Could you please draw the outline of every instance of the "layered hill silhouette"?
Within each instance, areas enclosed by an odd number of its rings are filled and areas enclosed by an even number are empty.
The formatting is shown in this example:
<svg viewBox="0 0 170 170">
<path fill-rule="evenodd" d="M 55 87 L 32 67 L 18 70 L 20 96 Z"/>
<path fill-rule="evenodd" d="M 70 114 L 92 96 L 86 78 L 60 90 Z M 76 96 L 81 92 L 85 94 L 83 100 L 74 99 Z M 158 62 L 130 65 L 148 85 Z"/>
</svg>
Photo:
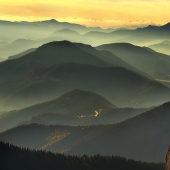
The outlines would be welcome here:
<svg viewBox="0 0 170 170">
<path fill-rule="evenodd" d="M 169 116 L 170 103 L 166 103 L 161 106 L 118 124 L 113 125 L 87 126 L 82 127 L 56 126 L 31 125 L 23 126 L 18 127 L 5 132 L 0 134 L 0 140 L 6 141 L 19 146 L 39 149 L 50 150 L 54 152 L 58 152 L 77 155 L 81 155 L 86 154 L 91 155 L 95 154 L 110 155 L 117 155 L 144 161 L 157 162 L 164 161 L 170 139 L 169 134 L 170 127 L 169 124 Z"/>
<path fill-rule="evenodd" d="M 143 107 L 147 107 L 154 106 L 167 101 L 170 100 L 169 94 L 170 92 L 169 88 L 157 82 L 148 79 L 126 69 L 119 67 L 98 67 L 90 65 L 84 65 L 80 64 L 68 63 L 69 64 L 55 65 L 48 67 L 42 67 L 31 72 L 25 78 L 11 81 L 6 81 L 1 84 L 0 92 L 1 94 L 1 100 L 0 102 L 1 106 L 11 107 L 13 109 L 17 109 L 22 108 L 38 103 L 54 99 L 67 92 L 75 89 L 79 89 L 94 92 L 102 96 L 113 103 L 119 107 L 137 107 L 135 108 Z M 14 70 L 12 76 L 15 76 L 15 80 L 18 75 Z M 24 74 L 23 72 L 18 73 Z"/>
<path fill-rule="evenodd" d="M 81 157 L 62 156 L 62 160 L 66 159 L 70 164 L 75 165 L 77 169 L 81 169 L 83 163 L 84 169 L 107 169 L 108 165 L 113 157 L 109 157 L 104 155 L 116 155 L 143 161 L 156 162 L 164 161 L 170 139 L 169 135 L 170 127 L 169 123 L 170 117 L 170 90 L 168 87 L 170 80 L 170 58 L 169 54 L 170 28 L 170 22 L 162 26 L 150 25 L 144 28 L 128 29 L 104 29 L 97 27 L 87 27 L 77 24 L 73 24 L 65 22 L 59 22 L 54 19 L 34 22 L 18 22 L 0 21 L 0 94 L 0 141 L 9 142 L 18 146 L 33 149 L 37 149 L 74 155 L 85 155 Z M 38 162 L 43 160 L 35 158 L 37 153 L 46 162 L 45 156 L 51 163 L 51 168 L 56 155 L 49 152 L 24 150 L 1 142 L 0 149 L 7 158 L 11 160 L 9 166 L 13 168 L 12 164 L 13 158 L 8 156 L 12 149 L 12 154 L 17 152 L 20 162 L 25 161 L 25 156 L 31 161 L 36 159 Z M 107 166 L 103 166 L 101 156 L 95 154 L 102 154 L 104 159 L 107 157 Z M 145 169 L 156 167 L 145 165 L 135 169 L 141 169 L 145 166 Z M 18 158 L 13 155 L 15 158 L 15 166 Z M 118 164 L 122 166 L 120 159 Z M 45 165 L 42 168 L 49 169 Z M 5 149 L 9 148 L 7 154 Z M 28 165 L 27 169 L 32 169 Z M 73 166 L 67 166 L 68 169 Z M 92 157 L 89 155 L 97 155 Z"/>
<path fill-rule="evenodd" d="M 150 25 L 146 27 L 142 28 L 138 28 L 133 30 L 131 29 L 121 29 L 115 30 L 111 32 L 92 31 L 91 31 L 87 33 L 85 34 L 84 35 L 84 39 L 86 42 L 87 43 L 95 45 L 117 42 L 123 42 L 130 43 L 138 45 L 146 46 L 162 41 L 166 39 L 170 40 L 169 32 L 168 28 L 169 28 L 170 23 L 165 24 L 167 25 L 159 26 L 154 26 Z"/>
<path fill-rule="evenodd" d="M 46 38 L 50 35 L 56 31 L 63 29 L 68 29 L 73 30 L 79 33 L 83 34 L 88 32 L 91 31 L 111 32 L 115 30 L 111 28 L 107 29 L 103 29 L 99 27 L 86 27 L 82 25 L 65 22 L 59 22 L 54 19 L 50 19 L 52 20 L 39 21 L 35 22 L 13 22 L 0 20 L 1 29 L 0 27 L 1 34 L 0 32 L 1 40 L 3 42 L 11 42 L 19 38 L 22 39 L 30 39 L 38 41 L 38 40 Z M 5 33 L 4 31 L 5 29 Z"/>
<path fill-rule="evenodd" d="M 155 51 L 148 50 L 145 48 L 137 46 L 127 43 L 114 43 L 112 44 L 108 44 L 102 45 L 97 47 L 97 49 L 102 50 L 107 50 L 113 53 L 121 59 L 135 67 L 140 70 L 151 76 L 152 78 L 157 79 L 169 79 L 170 70 L 169 67 L 170 61 L 170 57 L 166 55 L 160 53 L 156 53 Z"/>
<path fill-rule="evenodd" d="M 121 38 L 117 39 L 117 42 L 126 42 L 135 44 L 140 45 L 150 45 L 154 43 L 155 42 L 159 42 L 170 38 L 169 33 L 169 29 L 170 23 L 167 23 L 167 24 L 160 26 L 149 25 L 149 26 L 142 28 L 138 28 L 134 30 L 117 30 L 112 33 L 112 36 L 120 37 Z"/>
<path fill-rule="evenodd" d="M 45 43 L 53 41 L 57 41 L 66 40 L 90 44 L 95 46 L 108 43 L 119 42 L 126 42 L 138 45 L 148 46 L 159 42 L 165 40 L 170 40 L 168 29 L 169 27 L 169 23 L 163 26 L 157 27 L 159 26 L 150 26 L 142 28 L 138 28 L 134 30 L 124 29 L 120 28 L 120 29 L 115 30 L 111 28 L 107 29 L 102 29 L 98 27 L 86 27 L 81 25 L 64 22 L 59 22 L 53 19 L 49 20 L 37 22 L 18 22 L 0 21 L 1 26 L 0 33 L 2 43 L 3 42 L 12 42 L 18 39 L 29 39 L 37 42 L 39 45 L 33 45 L 34 43 L 30 44 L 26 49 L 20 49 L 18 45 L 17 52 L 10 45 L 11 43 L 7 44 L 5 49 L 2 48 L 0 53 L 6 60 L 9 56 L 17 54 L 31 48 L 34 48 Z M 16 53 L 8 53 L 10 52 L 14 52 Z M 6 33 L 3 31 L 6 30 Z"/>
<path fill-rule="evenodd" d="M 75 30 L 76 32 L 85 33 L 91 31 L 95 31 L 110 32 L 115 30 L 113 28 L 103 29 L 99 27 L 86 27 L 82 25 L 72 23 L 64 22 L 60 22 L 54 19 L 52 19 L 50 20 L 41 21 L 37 22 L 33 22 L 33 24 L 44 25 L 50 26 L 52 28 L 57 30 L 66 29 Z"/>
<path fill-rule="evenodd" d="M 142 28 L 138 28 L 134 30 L 128 29 L 123 29 L 121 28 L 116 30 L 112 28 L 106 29 L 102 29 L 98 27 L 86 27 L 81 25 L 68 23 L 66 22 L 59 22 L 53 19 L 50 20 L 34 22 L 18 22 L 0 21 L 1 27 L 1 41 L 8 42 L 9 42 L 13 41 L 19 38 L 30 39 L 38 41 L 38 40 L 42 39 L 46 39 L 53 33 L 60 30 L 65 29 L 73 30 L 81 34 L 84 34 L 81 39 L 79 36 L 79 41 L 77 42 L 87 43 L 93 45 L 100 45 L 105 43 L 122 42 L 126 42 L 135 44 L 139 45 L 143 45 L 147 46 L 164 40 L 168 40 L 170 39 L 169 35 L 169 31 L 168 29 L 170 24 L 168 22 L 166 25 L 160 26 L 152 26 L 152 25 Z M 70 40 L 69 37 L 63 37 L 67 40 Z M 55 40 L 64 40 L 62 39 L 52 39 Z M 49 41 L 42 41 L 45 42 L 50 42 L 50 38 Z M 5 35 L 4 30 L 6 30 L 6 34 Z"/>
<path fill-rule="evenodd" d="M 67 92 L 76 89 L 80 89 L 94 92 L 101 95 L 113 103 L 120 107 L 148 107 L 160 104 L 169 100 L 169 89 L 162 85 L 139 75 L 140 71 L 136 69 L 107 51 L 98 51 L 89 46 L 81 44 L 76 44 L 66 41 L 62 41 L 60 42 L 53 42 L 43 45 L 32 52 L 14 60 L 10 60 L 0 63 L 0 105 L 9 110 L 19 109 L 45 101 L 54 99 Z M 118 66 L 120 65 L 132 70 L 131 71 Z M 151 51 L 144 49 L 147 53 Z M 137 70 L 137 74 L 133 71 Z"/>
</svg>

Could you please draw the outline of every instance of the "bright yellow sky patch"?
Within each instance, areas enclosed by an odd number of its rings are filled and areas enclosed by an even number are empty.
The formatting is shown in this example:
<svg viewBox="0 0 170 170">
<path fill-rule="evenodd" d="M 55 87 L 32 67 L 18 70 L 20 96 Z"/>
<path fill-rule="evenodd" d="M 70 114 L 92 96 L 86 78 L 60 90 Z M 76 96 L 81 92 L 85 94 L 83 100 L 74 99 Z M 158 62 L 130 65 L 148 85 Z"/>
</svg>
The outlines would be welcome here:
<svg viewBox="0 0 170 170">
<path fill-rule="evenodd" d="M 164 24 L 170 21 L 170 1 L 168 0 L 67 0 L 63 1 L 53 0 L 27 0 L 23 1 L 19 0 L 0 0 L 0 20 L 22 21 L 21 20 L 33 21 L 49 19 L 53 18 L 59 21 L 65 21 L 70 22 L 77 23 L 89 26 L 112 27 L 121 27 L 139 25 L 139 26 L 151 24 L 153 23 L 158 24 Z"/>
</svg>

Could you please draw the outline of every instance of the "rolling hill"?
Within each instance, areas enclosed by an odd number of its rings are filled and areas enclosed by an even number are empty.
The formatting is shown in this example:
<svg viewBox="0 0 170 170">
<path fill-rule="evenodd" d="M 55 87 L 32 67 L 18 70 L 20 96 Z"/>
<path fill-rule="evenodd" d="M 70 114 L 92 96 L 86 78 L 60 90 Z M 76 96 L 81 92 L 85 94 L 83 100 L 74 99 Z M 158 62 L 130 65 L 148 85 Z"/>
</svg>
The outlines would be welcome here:
<svg viewBox="0 0 170 170">
<path fill-rule="evenodd" d="M 54 32 L 58 30 L 64 29 L 68 29 L 73 30 L 79 33 L 83 34 L 88 32 L 91 31 L 111 32 L 115 30 L 111 28 L 107 29 L 103 29 L 99 27 L 86 27 L 82 25 L 65 22 L 60 22 L 54 19 L 50 19 L 50 20 L 39 21 L 35 22 L 25 22 L 27 21 L 19 22 L 9 22 L 11 21 L 0 20 L 0 26 L 1 24 L 0 33 L 1 41 L 4 42 L 11 42 L 16 40 L 17 39 L 29 39 L 33 40 L 38 41 L 41 39 L 44 39 L 48 37 Z M 5 29 L 5 33 L 4 31 Z"/>
</svg>

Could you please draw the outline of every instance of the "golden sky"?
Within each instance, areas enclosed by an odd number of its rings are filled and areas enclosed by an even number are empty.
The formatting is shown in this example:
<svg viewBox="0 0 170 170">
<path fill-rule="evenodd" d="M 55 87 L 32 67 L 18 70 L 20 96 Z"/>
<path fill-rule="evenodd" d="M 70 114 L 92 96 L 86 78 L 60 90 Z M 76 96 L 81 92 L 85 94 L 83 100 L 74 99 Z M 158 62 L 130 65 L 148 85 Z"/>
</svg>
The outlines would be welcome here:
<svg viewBox="0 0 170 170">
<path fill-rule="evenodd" d="M 154 24 L 161 25 L 165 24 L 170 21 L 170 0 L 0 0 L 0 20 L 21 21 L 35 21 L 51 19 L 53 18 L 59 21 L 64 21 L 68 22 L 77 23 L 88 26 L 99 26 L 104 28 L 111 27 L 141 26 L 145 25 Z"/>
</svg>

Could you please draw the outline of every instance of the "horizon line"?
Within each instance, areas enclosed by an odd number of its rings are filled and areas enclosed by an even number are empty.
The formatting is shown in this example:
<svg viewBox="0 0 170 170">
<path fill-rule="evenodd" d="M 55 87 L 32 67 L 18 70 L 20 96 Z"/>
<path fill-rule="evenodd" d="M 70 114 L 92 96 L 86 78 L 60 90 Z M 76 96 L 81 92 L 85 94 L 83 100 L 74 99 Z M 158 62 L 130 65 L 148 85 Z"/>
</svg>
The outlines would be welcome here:
<svg viewBox="0 0 170 170">
<path fill-rule="evenodd" d="M 141 25 L 137 26 L 139 25 L 134 26 L 136 25 L 132 26 L 134 25 L 130 26 L 114 27 L 108 27 L 104 28 L 100 26 L 88 26 L 81 24 L 72 22 L 64 21 L 58 21 L 57 19 L 53 18 L 50 19 L 42 20 L 29 21 L 25 20 L 18 21 L 16 20 L 14 21 L 10 20 L 6 20 L 0 19 L 0 21 L 6 22 L 17 23 L 27 22 L 28 23 L 34 23 L 48 21 L 52 21 L 60 23 L 65 23 L 77 25 L 83 26 L 87 28 L 97 28 L 106 29 L 104 30 L 109 29 L 113 29 L 117 28 L 115 29 L 124 28 L 134 28 L 132 29 L 139 28 L 144 28 L 150 26 L 154 26 L 159 27 L 164 26 L 170 23 L 170 22 L 165 22 L 167 23 L 160 25 L 162 24 L 156 24 L 152 23 L 154 24 L 143 25 L 143 26 Z"/>
</svg>

